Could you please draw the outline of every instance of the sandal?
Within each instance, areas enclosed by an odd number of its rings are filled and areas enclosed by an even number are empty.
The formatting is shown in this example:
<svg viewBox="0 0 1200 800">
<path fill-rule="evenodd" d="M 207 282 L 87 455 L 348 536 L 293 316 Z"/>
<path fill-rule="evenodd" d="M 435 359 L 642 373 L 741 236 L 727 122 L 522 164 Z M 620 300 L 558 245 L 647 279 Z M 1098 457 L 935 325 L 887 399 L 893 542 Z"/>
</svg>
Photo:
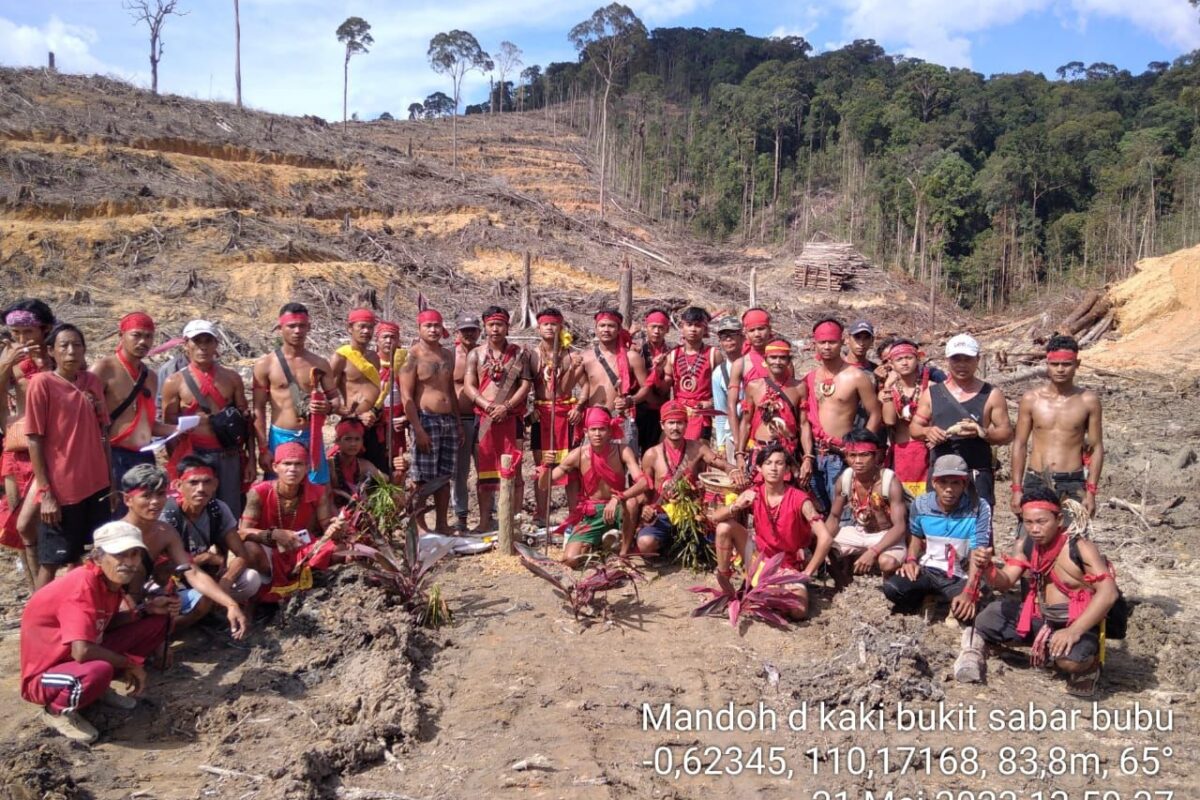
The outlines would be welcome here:
<svg viewBox="0 0 1200 800">
<path fill-rule="evenodd" d="M 1095 695 L 1098 687 L 1101 674 L 1101 667 L 1097 665 L 1090 670 L 1083 673 L 1071 674 L 1067 676 L 1067 692 L 1073 696 L 1080 697 L 1091 697 Z"/>
</svg>

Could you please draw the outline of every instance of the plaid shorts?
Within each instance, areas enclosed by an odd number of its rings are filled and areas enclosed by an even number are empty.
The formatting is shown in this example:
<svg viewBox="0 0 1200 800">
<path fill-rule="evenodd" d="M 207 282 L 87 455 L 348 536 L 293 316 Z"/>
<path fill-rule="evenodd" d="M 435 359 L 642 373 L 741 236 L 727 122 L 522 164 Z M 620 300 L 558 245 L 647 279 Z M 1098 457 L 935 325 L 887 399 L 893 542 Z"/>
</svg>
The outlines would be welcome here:
<svg viewBox="0 0 1200 800">
<path fill-rule="evenodd" d="M 431 446 L 429 452 L 421 452 L 413 443 L 413 461 L 414 479 L 419 483 L 426 482 L 443 476 L 453 476 L 455 472 L 456 457 L 459 444 L 459 423 L 456 415 L 444 414 L 436 414 L 419 411 L 419 418 L 422 426 L 431 439 Z"/>
</svg>

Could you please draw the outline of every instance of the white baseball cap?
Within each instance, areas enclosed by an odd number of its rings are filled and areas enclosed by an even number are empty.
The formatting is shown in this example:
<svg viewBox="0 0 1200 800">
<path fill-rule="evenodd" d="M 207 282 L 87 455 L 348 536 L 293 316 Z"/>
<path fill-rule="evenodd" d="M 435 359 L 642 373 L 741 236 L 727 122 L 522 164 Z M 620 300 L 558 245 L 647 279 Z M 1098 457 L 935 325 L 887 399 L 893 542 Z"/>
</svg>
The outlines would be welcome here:
<svg viewBox="0 0 1200 800">
<path fill-rule="evenodd" d="M 217 331 L 216 326 L 211 322 L 206 320 L 199 319 L 188 322 L 185 326 L 182 334 L 185 339 L 191 339 L 203 334 L 207 334 L 217 339 Z"/>
<path fill-rule="evenodd" d="M 968 334 L 960 334 L 951 338 L 947 343 L 945 350 L 945 356 L 948 358 L 957 355 L 963 355 L 971 357 L 978 357 L 980 353 L 980 344 L 976 339 Z"/>
<path fill-rule="evenodd" d="M 96 530 L 93 535 L 93 546 L 107 554 L 118 555 L 134 548 L 146 549 L 140 529 L 129 523 L 120 520 L 107 523 Z"/>
</svg>

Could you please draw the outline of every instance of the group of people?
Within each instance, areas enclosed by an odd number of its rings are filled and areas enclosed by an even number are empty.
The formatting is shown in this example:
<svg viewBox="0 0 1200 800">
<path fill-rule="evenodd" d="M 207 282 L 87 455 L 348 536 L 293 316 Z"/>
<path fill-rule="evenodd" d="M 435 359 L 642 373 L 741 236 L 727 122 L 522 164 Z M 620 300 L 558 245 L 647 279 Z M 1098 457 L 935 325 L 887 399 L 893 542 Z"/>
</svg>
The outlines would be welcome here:
<svg viewBox="0 0 1200 800">
<path fill-rule="evenodd" d="M 38 300 L 22 300 L 3 312 L 10 340 L 0 357 L 4 543 L 18 548 L 35 589 L 22 621 L 22 692 L 57 730 L 88 742 L 97 732 L 78 711 L 97 700 L 127 708 L 145 683 L 144 659 L 166 656 L 166 637 L 222 608 L 234 638 L 246 635 L 254 606 L 270 606 L 311 585 L 311 571 L 332 564 L 344 524 L 337 507 L 368 479 L 432 486 L 434 523 L 420 527 L 443 534 L 490 532 L 501 472 L 524 494 L 520 465 L 527 437 L 534 465 L 534 515 L 548 521 L 553 486 L 566 488 L 563 561 L 577 567 L 598 549 L 650 558 L 670 552 L 678 532 L 671 501 L 705 471 L 724 473 L 732 492 L 705 492 L 703 521 L 714 533 L 718 572 L 726 576 L 773 555 L 804 579 L 826 570 L 838 584 L 878 571 L 886 597 L 904 611 L 941 596 L 966 627 L 956 673 L 964 681 L 983 678 L 983 642 L 1024 641 L 1050 658 L 1084 691 L 1098 678 L 1101 622 L 1117 595 L 1105 561 L 1089 541 L 1066 536 L 1061 498 L 1076 498 L 1090 514 L 1103 463 L 1101 412 L 1096 394 L 1074 385 L 1079 345 L 1060 335 L 1048 343 L 1048 381 L 1022 397 L 1014 434 L 1003 392 L 979 378 L 980 347 L 970 335 L 957 335 L 946 345 L 947 372 L 928 365 L 916 341 L 892 337 L 876 343 L 872 323 L 820 319 L 811 332 L 817 367 L 798 378 L 791 341 L 775 333 L 769 312 L 754 307 L 738 318 L 689 306 L 675 317 L 654 308 L 641 321 L 643 341 L 635 342 L 620 311 L 600 309 L 589 346 L 577 346 L 558 309 L 541 310 L 532 347 L 509 340 L 509 312 L 496 306 L 457 318 L 453 343 L 441 313 L 427 308 L 416 315 L 416 339 L 404 348 L 399 325 L 357 308 L 347 318 L 348 342 L 326 358 L 308 349 L 309 315 L 303 304 L 287 303 L 278 317 L 279 346 L 254 362 L 250 400 L 239 372 L 219 364 L 220 331 L 209 321 L 195 319 L 183 328 L 183 359 L 158 372 L 146 365 L 157 332 L 153 319 L 138 311 L 119 320 L 117 352 L 89 362 L 83 333 Z M 1024 530 L 1002 569 L 993 562 L 994 446 L 1012 443 L 1012 504 Z M 475 471 L 479 524 L 468 529 L 470 465 Z M 1018 583 L 1030 586 L 1024 602 L 999 596 Z M 116 675 L 133 683 L 131 696 L 109 689 Z M 807 613 L 807 591 L 799 584 L 797 617 Z M 977 616 L 987 586 L 999 593 Z M 325 425 L 335 419 L 333 442 L 325 443 Z"/>
</svg>

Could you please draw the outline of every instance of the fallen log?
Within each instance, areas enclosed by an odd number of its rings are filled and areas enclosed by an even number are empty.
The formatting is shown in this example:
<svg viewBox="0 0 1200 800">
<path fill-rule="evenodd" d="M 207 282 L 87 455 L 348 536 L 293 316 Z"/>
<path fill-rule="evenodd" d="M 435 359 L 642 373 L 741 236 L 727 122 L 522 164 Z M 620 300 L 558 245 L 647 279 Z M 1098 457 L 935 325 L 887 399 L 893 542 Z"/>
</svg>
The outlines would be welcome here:
<svg viewBox="0 0 1200 800">
<path fill-rule="evenodd" d="M 1096 342 L 1111 329 L 1115 318 L 1114 314 L 1110 312 L 1101 321 L 1096 323 L 1090 330 L 1079 339 L 1079 344 L 1081 348 L 1092 344 Z"/>
<path fill-rule="evenodd" d="M 1032 378 L 1044 378 L 1047 374 L 1046 365 L 1042 364 L 1024 369 L 1018 370 L 1012 373 L 989 376 L 988 381 L 994 385 L 1011 383 Z"/>
<path fill-rule="evenodd" d="M 1063 330 L 1071 331 L 1071 327 L 1083 317 L 1089 313 L 1102 296 L 1101 292 L 1097 290 L 1089 290 L 1084 296 L 1079 303 L 1062 321 L 1059 325 Z"/>
<path fill-rule="evenodd" d="M 1100 300 L 1085 314 L 1073 323 L 1067 332 L 1074 335 L 1094 325 L 1104 317 L 1112 308 L 1111 302 L 1106 296 Z"/>
</svg>

